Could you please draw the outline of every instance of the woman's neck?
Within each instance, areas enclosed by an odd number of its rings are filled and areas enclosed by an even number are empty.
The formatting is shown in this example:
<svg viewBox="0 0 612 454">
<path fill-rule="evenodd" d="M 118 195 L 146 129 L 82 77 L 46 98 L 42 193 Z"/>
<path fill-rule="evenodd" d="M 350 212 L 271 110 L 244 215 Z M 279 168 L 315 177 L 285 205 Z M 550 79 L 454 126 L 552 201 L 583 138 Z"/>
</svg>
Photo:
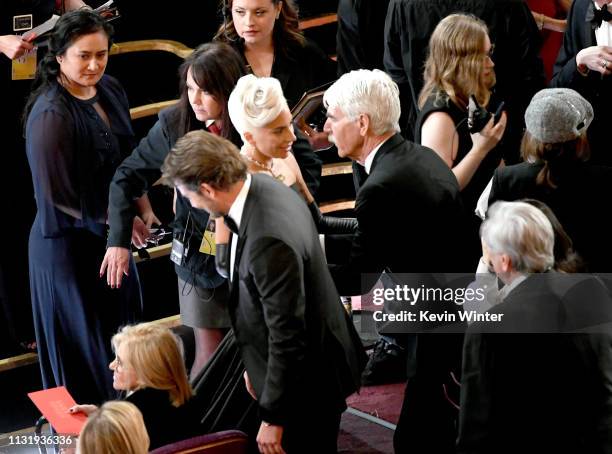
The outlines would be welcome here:
<svg viewBox="0 0 612 454">
<path fill-rule="evenodd" d="M 249 146 L 246 151 L 247 157 L 255 163 L 267 169 L 271 169 L 273 162 L 273 158 L 269 157 L 262 153 L 255 147 Z"/>
<path fill-rule="evenodd" d="M 96 94 L 97 90 L 95 86 L 82 86 L 68 80 L 67 78 L 60 74 L 58 77 L 58 82 L 73 96 L 79 99 L 86 100 L 93 98 Z"/>
</svg>

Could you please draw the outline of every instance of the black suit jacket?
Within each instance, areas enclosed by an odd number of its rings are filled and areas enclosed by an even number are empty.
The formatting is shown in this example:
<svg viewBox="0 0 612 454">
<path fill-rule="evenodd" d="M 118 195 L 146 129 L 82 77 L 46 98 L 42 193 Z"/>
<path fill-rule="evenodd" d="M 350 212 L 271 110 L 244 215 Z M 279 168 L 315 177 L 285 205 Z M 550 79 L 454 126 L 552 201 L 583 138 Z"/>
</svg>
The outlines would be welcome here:
<svg viewBox="0 0 612 454">
<path fill-rule="evenodd" d="M 610 257 L 612 253 L 612 223 L 605 207 L 609 204 L 609 197 L 612 192 L 612 168 L 575 162 L 568 164 L 566 169 L 560 166 L 557 170 L 556 188 L 553 189 L 536 184 L 538 174 L 543 167 L 543 163 L 524 163 L 497 169 L 494 173 L 489 201 L 489 206 L 498 200 L 513 201 L 525 198 L 532 198 L 542 201 L 550 207 L 572 240 L 575 251 L 582 257 L 591 272 L 612 272 Z"/>
<path fill-rule="evenodd" d="M 293 191 L 267 175 L 254 174 L 241 220 L 235 259 L 230 312 L 237 342 L 240 347 L 244 363 L 257 396 L 262 420 L 285 426 L 294 413 L 316 409 L 341 412 L 346 407 L 345 398 L 359 388 L 360 374 L 365 358 L 358 336 L 341 303 L 328 270 L 312 218 L 303 200 Z"/>
<path fill-rule="evenodd" d="M 405 140 L 399 133 L 384 142 L 374 159 L 369 176 L 363 183 L 356 197 L 355 212 L 359 227 L 354 237 L 348 265 L 332 267 L 332 272 L 339 291 L 342 295 L 366 294 L 384 269 L 393 273 L 431 273 L 460 271 L 462 244 L 465 227 L 465 219 L 456 179 L 446 164 L 430 149 Z"/>
<path fill-rule="evenodd" d="M 597 45 L 595 35 L 590 23 L 584 20 L 592 2 L 591 0 L 574 0 L 568 16 L 568 22 L 559 54 L 553 70 L 553 77 L 550 83 L 552 87 L 564 87 L 571 88 L 577 91 L 592 104 L 594 111 L 594 118 L 588 130 L 588 136 L 592 154 L 592 162 L 608 165 L 612 165 L 612 155 L 609 149 L 609 139 L 610 107 L 612 100 L 612 79 L 608 76 L 603 76 L 599 73 L 592 71 L 585 77 L 578 72 L 576 64 L 576 56 L 581 49 Z"/>
<path fill-rule="evenodd" d="M 537 453 L 544 452 L 567 453 L 595 453 L 612 452 L 612 326 L 612 301 L 608 290 L 601 281 L 590 276 L 552 273 L 532 275 L 510 292 L 504 301 L 488 312 L 503 315 L 501 323 L 479 322 L 470 326 L 465 338 L 458 447 L 458 453 Z"/>
</svg>

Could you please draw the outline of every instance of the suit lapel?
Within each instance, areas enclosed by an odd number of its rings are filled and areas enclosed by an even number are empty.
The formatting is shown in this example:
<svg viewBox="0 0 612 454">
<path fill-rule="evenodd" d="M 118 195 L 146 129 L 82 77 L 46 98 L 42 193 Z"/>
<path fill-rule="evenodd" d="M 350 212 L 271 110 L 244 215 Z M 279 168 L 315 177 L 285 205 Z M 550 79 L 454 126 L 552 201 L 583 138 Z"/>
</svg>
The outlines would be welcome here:
<svg viewBox="0 0 612 454">
<path fill-rule="evenodd" d="M 593 29 L 590 22 L 585 19 L 591 7 L 591 2 L 588 2 L 587 7 L 585 10 L 582 22 L 576 25 L 582 28 L 583 37 L 584 39 L 585 47 L 590 47 L 596 45 L 595 31 Z"/>
</svg>

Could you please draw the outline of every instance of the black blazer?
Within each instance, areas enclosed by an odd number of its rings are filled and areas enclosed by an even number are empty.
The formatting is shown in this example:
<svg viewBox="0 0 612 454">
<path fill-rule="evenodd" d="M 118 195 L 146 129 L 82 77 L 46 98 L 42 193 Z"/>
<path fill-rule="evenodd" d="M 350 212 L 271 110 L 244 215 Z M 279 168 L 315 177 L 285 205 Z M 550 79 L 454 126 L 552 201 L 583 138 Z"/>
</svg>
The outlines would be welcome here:
<svg viewBox="0 0 612 454">
<path fill-rule="evenodd" d="M 465 219 L 456 179 L 446 164 L 430 149 L 405 140 L 397 133 L 381 146 L 374 159 L 370 173 L 357 194 L 355 208 L 358 228 L 353 241 L 348 265 L 332 267 L 332 274 L 341 295 L 366 294 L 383 270 L 399 273 L 426 273 L 460 271 L 461 245 L 465 227 Z M 370 273 L 365 279 L 362 287 L 362 273 Z"/>
<path fill-rule="evenodd" d="M 608 290 L 599 279 L 583 275 L 571 275 L 552 272 L 532 275 L 510 292 L 504 301 L 488 312 L 503 315 L 501 323 L 477 322 L 470 326 L 465 337 L 458 446 L 458 453 L 605 453 L 612 452 L 612 389 L 609 385 L 612 379 L 612 301 Z M 586 328 L 586 333 L 568 333 Z"/>
<path fill-rule="evenodd" d="M 358 389 L 365 357 L 358 336 L 341 303 L 328 270 L 313 220 L 303 200 L 293 191 L 267 175 L 254 174 L 241 221 L 235 258 L 230 313 L 235 334 L 249 376 L 258 398 L 260 414 L 263 420 L 284 426 L 294 413 L 312 410 L 342 412 L 346 407 L 345 398 Z"/>
<path fill-rule="evenodd" d="M 189 401 L 179 407 L 174 407 L 170 401 L 170 397 L 168 391 L 150 388 L 142 388 L 127 396 L 125 400 L 135 405 L 141 411 L 150 440 L 150 450 L 198 435 L 198 421 L 193 404 Z"/>
<path fill-rule="evenodd" d="M 586 22 L 585 18 L 592 1 L 588 0 L 574 0 L 567 18 L 567 28 L 564 35 L 563 42 L 553 69 L 553 76 L 550 83 L 551 87 L 562 87 L 571 88 L 577 91 L 592 104 L 594 111 L 594 118 L 588 130 L 588 136 L 592 154 L 591 161 L 599 164 L 612 165 L 612 155 L 609 151 L 609 125 L 611 116 L 609 112 L 612 101 L 612 79 L 608 76 L 604 77 L 599 73 L 591 71 L 586 77 L 578 72 L 576 64 L 576 56 L 582 49 L 597 45 L 595 35 L 590 22 Z"/>
<path fill-rule="evenodd" d="M 532 198 L 542 201 L 551 208 L 574 243 L 574 248 L 584 259 L 591 272 L 612 272 L 610 258 L 612 254 L 612 222 L 606 212 L 612 190 L 612 168 L 587 164 L 576 163 L 569 165 L 565 173 L 561 167 L 555 189 L 546 188 L 536 184 L 537 176 L 544 164 L 523 163 L 498 169 L 494 173 L 488 206 L 499 200 L 512 201 L 524 198 Z"/>
</svg>

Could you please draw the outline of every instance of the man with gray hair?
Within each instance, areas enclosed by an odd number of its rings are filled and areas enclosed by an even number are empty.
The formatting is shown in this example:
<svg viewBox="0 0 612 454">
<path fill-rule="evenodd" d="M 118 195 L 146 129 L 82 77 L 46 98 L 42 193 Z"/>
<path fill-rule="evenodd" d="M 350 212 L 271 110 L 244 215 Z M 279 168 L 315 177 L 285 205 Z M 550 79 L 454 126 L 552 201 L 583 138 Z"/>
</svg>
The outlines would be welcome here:
<svg viewBox="0 0 612 454">
<path fill-rule="evenodd" d="M 356 196 L 355 212 L 358 222 L 358 228 L 354 238 L 348 264 L 332 267 L 332 274 L 341 295 L 365 294 L 369 291 L 383 271 L 391 277 L 399 273 L 413 273 L 426 279 L 434 273 L 459 271 L 464 220 L 457 181 L 448 167 L 432 150 L 405 140 L 399 133 L 400 104 L 398 86 L 381 70 L 358 70 L 345 74 L 326 91 L 324 98 L 328 118 L 324 129 L 336 145 L 340 157 L 347 157 L 363 165 L 368 176 Z M 449 452 L 453 449 L 455 436 L 454 415 L 444 397 L 442 384 L 452 369 L 458 373 L 462 342 L 451 336 L 418 336 L 417 366 L 408 372 L 410 381 L 395 436 L 396 452 Z M 412 285 L 421 285 L 417 276 Z"/>
<path fill-rule="evenodd" d="M 525 202 L 497 202 L 491 208 L 481 230 L 483 253 L 491 268 L 505 285 L 500 294 L 502 301 L 487 312 L 487 318 L 470 325 L 466 334 L 463 357 L 458 445 L 458 453 L 486 453 L 507 454 L 519 452 L 591 453 L 610 452 L 612 445 L 612 391 L 609 384 L 612 380 L 612 299 L 603 279 L 585 275 L 554 272 L 554 233 L 550 222 L 541 210 Z"/>
</svg>

